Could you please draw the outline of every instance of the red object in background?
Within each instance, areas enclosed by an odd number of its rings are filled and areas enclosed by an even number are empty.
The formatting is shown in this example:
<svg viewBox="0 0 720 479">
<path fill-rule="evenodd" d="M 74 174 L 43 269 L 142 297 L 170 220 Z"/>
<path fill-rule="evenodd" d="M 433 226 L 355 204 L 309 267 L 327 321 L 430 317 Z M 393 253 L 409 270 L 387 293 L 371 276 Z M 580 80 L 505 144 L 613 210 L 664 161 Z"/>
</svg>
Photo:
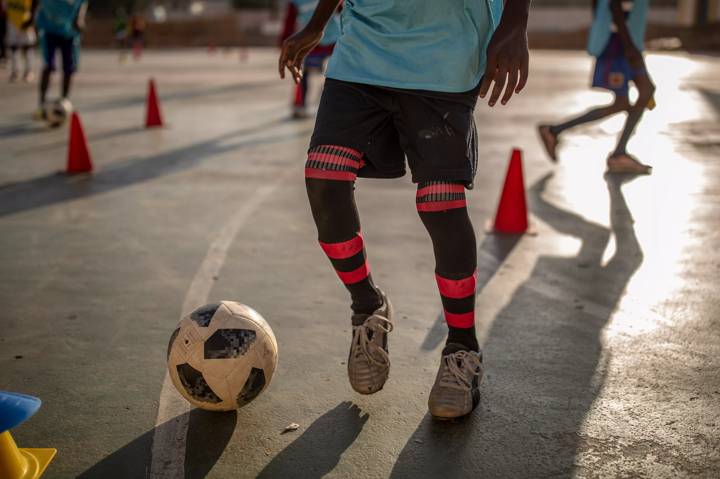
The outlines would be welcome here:
<svg viewBox="0 0 720 479">
<path fill-rule="evenodd" d="M 525 233 L 528 229 L 528 217 L 522 163 L 522 153 L 520 149 L 515 148 L 512 152 L 503 189 L 497 211 L 493 228 L 495 232 L 516 234 Z"/>
<path fill-rule="evenodd" d="M 156 91 L 154 79 L 150 79 L 149 82 L 146 106 L 146 128 L 160 127 L 163 126 L 162 117 Z"/>
<path fill-rule="evenodd" d="M 89 150 L 80 118 L 77 113 L 73 113 L 71 119 L 68 155 L 66 173 L 71 174 L 84 173 L 91 172 L 93 168 Z"/>
</svg>

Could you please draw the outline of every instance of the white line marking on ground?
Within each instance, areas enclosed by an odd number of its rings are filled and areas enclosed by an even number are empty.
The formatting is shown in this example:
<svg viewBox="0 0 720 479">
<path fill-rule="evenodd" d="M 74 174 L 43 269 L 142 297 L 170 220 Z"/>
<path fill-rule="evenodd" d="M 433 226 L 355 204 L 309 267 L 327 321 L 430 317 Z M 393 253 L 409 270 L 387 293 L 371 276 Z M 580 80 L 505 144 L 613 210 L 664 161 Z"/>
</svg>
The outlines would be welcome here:
<svg viewBox="0 0 720 479">
<path fill-rule="evenodd" d="M 190 405 L 178 394 L 166 370 L 160 397 L 154 432 L 150 472 L 150 478 L 176 479 L 185 477 L 184 468 Z M 297 171 L 289 167 L 286 172 L 278 177 L 275 182 L 259 188 L 225 225 L 209 249 L 206 256 L 196 273 L 184 298 L 181 317 L 207 302 L 211 290 L 215 281 L 214 277 L 218 276 L 227 256 L 228 251 L 240 229 L 265 200 L 269 198 L 285 179 Z"/>
</svg>

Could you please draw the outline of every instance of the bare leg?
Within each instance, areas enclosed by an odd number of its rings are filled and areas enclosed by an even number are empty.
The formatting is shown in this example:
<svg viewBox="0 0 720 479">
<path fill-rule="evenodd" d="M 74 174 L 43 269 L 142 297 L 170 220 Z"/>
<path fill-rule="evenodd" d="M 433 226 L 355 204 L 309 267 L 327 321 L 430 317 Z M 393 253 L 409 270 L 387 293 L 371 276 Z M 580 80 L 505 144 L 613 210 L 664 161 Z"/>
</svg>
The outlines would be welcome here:
<svg viewBox="0 0 720 479">
<path fill-rule="evenodd" d="M 558 138 L 561 133 L 566 130 L 582 124 L 599 120 L 620 112 L 626 111 L 631 107 L 627 96 L 623 95 L 615 97 L 615 101 L 609 105 L 592 109 L 577 117 L 557 125 L 542 124 L 538 126 L 538 130 L 539 134 L 547 153 L 552 161 L 557 161 L 557 157 L 556 150 L 559 142 Z"/>
<path fill-rule="evenodd" d="M 68 98 L 70 92 L 71 86 L 72 77 L 73 73 L 65 72 L 64 73 L 63 77 L 62 92 L 62 97 L 64 98 Z"/>
<path fill-rule="evenodd" d="M 557 125 L 550 125 L 550 131 L 557 136 L 562 132 L 566 130 L 582 124 L 597 121 L 620 112 L 627 111 L 631 107 L 627 96 L 616 96 L 615 100 L 612 104 L 605 106 L 592 109 L 579 116 Z"/>
<path fill-rule="evenodd" d="M 45 66 L 43 69 L 39 89 L 39 104 L 42 108 L 45 104 L 51 75 L 51 71 L 49 67 Z"/>
<path fill-rule="evenodd" d="M 627 144 L 642 116 L 644 111 L 654 94 L 655 88 L 647 75 L 644 74 L 636 77 L 633 81 L 637 88 L 639 93 L 637 101 L 628 110 L 629 114 L 626 120 L 624 128 L 621 134 L 613 156 L 618 155 L 625 154 L 626 150 Z"/>
</svg>

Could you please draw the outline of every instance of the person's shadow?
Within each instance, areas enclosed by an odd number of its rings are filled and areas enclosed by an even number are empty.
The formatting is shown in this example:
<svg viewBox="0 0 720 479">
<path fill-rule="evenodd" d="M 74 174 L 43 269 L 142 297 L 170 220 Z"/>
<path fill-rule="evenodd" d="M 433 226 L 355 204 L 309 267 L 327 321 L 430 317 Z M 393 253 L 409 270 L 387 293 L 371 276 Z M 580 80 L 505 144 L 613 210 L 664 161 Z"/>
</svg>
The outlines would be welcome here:
<svg viewBox="0 0 720 479">
<path fill-rule="evenodd" d="M 632 177 L 606 177 L 610 200 L 610 229 L 587 221 L 578 215 L 561 209 L 545 200 L 542 194 L 552 175 L 548 175 L 529 190 L 530 202 L 533 213 L 557 231 L 578 238 L 582 243 L 576 256 L 541 256 L 536 262 L 530 276 L 515 292 L 509 303 L 495 318 L 484 347 L 486 374 L 481 390 L 482 400 L 478 411 L 465 423 L 452 425 L 437 425 L 426 415 L 401 452 L 391 474 L 394 478 L 453 477 L 570 477 L 577 473 L 576 455 L 601 444 L 605 439 L 590 437 L 583 432 L 582 424 L 604 384 L 608 354 L 603 351 L 600 335 L 618 304 L 630 279 L 643 262 L 643 256 L 633 228 L 633 220 L 621 191 L 621 185 Z M 601 261 L 612 234 L 615 238 L 616 250 L 606 264 Z"/>
<path fill-rule="evenodd" d="M 320 478 L 332 471 L 338 463 L 341 456 L 351 444 L 355 441 L 369 417 L 356 405 L 346 400 L 317 419 L 300 436 L 274 457 L 268 465 L 259 473 L 258 478 L 301 478 L 305 479 Z"/>
<path fill-rule="evenodd" d="M 195 408 L 189 412 L 189 421 L 185 462 L 185 479 L 205 478 L 224 451 L 232 436 L 237 422 L 237 410 L 224 413 L 210 412 Z M 155 432 L 153 428 L 103 459 L 79 475 L 79 479 L 143 478 L 148 476 L 151 459 L 152 443 Z M 161 428 L 168 427 L 169 422 L 156 427 Z"/>
</svg>

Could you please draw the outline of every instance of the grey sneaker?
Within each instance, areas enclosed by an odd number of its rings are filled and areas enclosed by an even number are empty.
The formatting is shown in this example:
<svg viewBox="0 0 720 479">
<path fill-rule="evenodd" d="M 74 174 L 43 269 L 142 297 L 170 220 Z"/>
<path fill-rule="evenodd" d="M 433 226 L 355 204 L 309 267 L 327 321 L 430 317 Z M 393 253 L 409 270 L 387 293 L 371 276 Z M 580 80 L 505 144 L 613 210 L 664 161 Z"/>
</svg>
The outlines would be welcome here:
<svg viewBox="0 0 720 479">
<path fill-rule="evenodd" d="M 468 350 L 462 345 L 451 343 L 445 347 L 436 380 L 429 397 L 428 404 L 430 414 L 436 419 L 447 420 L 463 418 L 471 413 L 480 402 L 479 385 L 482 375 L 482 354 Z"/>
<path fill-rule="evenodd" d="M 382 389 L 388 377 L 390 365 L 387 336 L 393 329 L 393 308 L 385 294 L 380 290 L 383 300 L 383 305 L 370 315 L 355 314 L 352 318 L 353 326 L 352 341 L 348 361 L 348 373 L 350 384 L 355 391 L 362 394 L 372 394 Z"/>
</svg>

